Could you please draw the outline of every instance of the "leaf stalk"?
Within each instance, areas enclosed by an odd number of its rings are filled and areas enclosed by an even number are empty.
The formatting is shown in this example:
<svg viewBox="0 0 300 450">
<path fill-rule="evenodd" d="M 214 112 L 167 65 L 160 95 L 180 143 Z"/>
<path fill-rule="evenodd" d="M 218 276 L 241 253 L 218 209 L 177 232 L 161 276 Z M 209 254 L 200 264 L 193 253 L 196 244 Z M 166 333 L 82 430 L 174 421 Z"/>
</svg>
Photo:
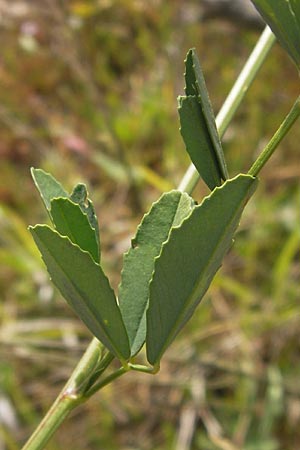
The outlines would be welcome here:
<svg viewBox="0 0 300 450">
<path fill-rule="evenodd" d="M 86 388 L 86 384 L 97 368 L 103 351 L 103 345 L 95 338 L 93 338 L 86 351 L 80 360 L 66 384 L 45 416 L 27 442 L 23 447 L 22 450 L 42 450 L 56 430 L 73 409 L 85 400 L 83 394 Z"/>
<path fill-rule="evenodd" d="M 288 114 L 276 132 L 266 146 L 254 163 L 247 174 L 254 176 L 257 176 L 266 163 L 270 158 L 282 140 L 289 131 L 293 125 L 300 115 L 300 96 L 299 96 Z"/>
</svg>

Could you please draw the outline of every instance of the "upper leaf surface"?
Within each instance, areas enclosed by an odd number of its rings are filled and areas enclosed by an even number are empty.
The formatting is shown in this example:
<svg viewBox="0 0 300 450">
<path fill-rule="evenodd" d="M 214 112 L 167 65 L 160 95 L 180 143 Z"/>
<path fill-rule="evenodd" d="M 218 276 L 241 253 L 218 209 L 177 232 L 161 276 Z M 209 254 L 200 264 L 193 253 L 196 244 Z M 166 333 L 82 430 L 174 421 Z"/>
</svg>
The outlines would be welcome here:
<svg viewBox="0 0 300 450">
<path fill-rule="evenodd" d="M 211 139 L 207 129 L 207 125 L 204 119 L 200 104 L 195 96 L 179 97 L 179 106 L 178 110 L 180 118 L 180 122 L 181 126 L 180 130 L 188 152 L 191 159 L 207 186 L 212 190 L 217 186 L 221 185 L 222 179 L 216 157 L 215 153 L 213 150 Z"/>
<path fill-rule="evenodd" d="M 94 262 L 89 253 L 83 251 L 76 245 L 71 242 L 68 237 L 64 237 L 46 225 L 38 225 L 29 228 L 42 256 L 52 280 L 70 305 L 94 335 L 116 356 L 122 360 L 128 360 L 130 353 L 128 338 L 118 305 L 113 291 L 106 276 L 99 265 Z"/>
<path fill-rule="evenodd" d="M 51 201 L 51 208 L 50 212 L 56 229 L 61 235 L 69 237 L 72 242 L 76 244 L 82 249 L 89 252 L 95 261 L 99 263 L 99 249 L 95 234 L 95 230 L 92 228 L 88 219 L 87 214 L 83 213 L 79 205 L 74 203 L 69 198 L 56 198 Z"/>
<path fill-rule="evenodd" d="M 192 198 L 187 195 L 177 191 L 172 191 L 163 195 L 157 202 L 153 204 L 151 209 L 144 217 L 138 228 L 136 236 L 132 241 L 132 247 L 124 257 L 124 262 L 119 290 L 119 299 L 120 307 L 129 338 L 132 355 L 136 354 L 144 343 L 146 335 L 146 309 L 148 304 L 149 292 L 149 284 L 154 268 L 155 257 L 160 253 L 162 243 L 167 240 L 170 230 L 174 226 L 178 226 L 182 221 L 190 212 L 194 206 L 194 202 Z"/>
<path fill-rule="evenodd" d="M 215 122 L 215 118 L 205 81 L 205 80 L 195 49 L 190 49 L 185 60 L 185 83 L 186 81 L 185 91 L 187 96 L 195 96 L 201 106 L 202 113 L 206 124 L 207 130 L 211 140 L 211 151 L 215 153 L 214 158 L 216 162 L 218 171 L 222 180 L 226 180 L 228 178 L 228 174 L 224 154 Z"/>
<path fill-rule="evenodd" d="M 100 243 L 98 222 L 96 214 L 92 203 L 88 196 L 87 190 L 85 184 L 77 184 L 74 188 L 71 195 L 69 195 L 58 181 L 50 174 L 40 169 L 31 168 L 31 173 L 35 184 L 40 193 L 41 197 L 53 223 L 57 229 L 62 226 L 61 216 L 62 212 L 58 213 L 58 203 L 54 208 L 55 217 L 50 213 L 52 200 L 60 198 L 64 199 L 69 198 L 74 203 L 78 204 L 83 215 L 87 217 L 90 226 L 93 230 L 94 236 L 93 241 L 95 238 L 97 245 L 97 257 L 95 251 L 91 252 L 91 247 L 87 248 L 83 247 L 82 248 L 90 251 L 96 261 L 100 262 Z M 78 212 L 80 211 L 74 212 L 75 208 L 66 203 L 61 202 L 59 208 L 61 209 L 64 204 L 70 214 L 72 210 L 76 216 L 76 220 L 80 221 L 81 224 L 86 221 L 86 218 L 80 218 Z M 82 236 L 82 242 L 86 241 L 90 241 L 90 230 L 86 229 L 88 233 L 87 237 Z M 65 217 L 71 226 L 70 221 L 74 219 Z M 71 225 L 75 231 L 76 224 L 75 222 Z M 55 224 L 55 220 L 59 220 L 59 224 Z M 62 234 L 70 235 L 66 233 L 65 230 Z"/>
<path fill-rule="evenodd" d="M 161 253 L 156 259 L 154 272 L 150 287 L 149 307 L 147 311 L 147 335 L 146 340 L 148 361 L 153 365 L 159 363 L 163 353 L 173 340 L 176 335 L 191 316 L 210 284 L 232 242 L 233 236 L 239 222 L 244 206 L 254 191 L 257 183 L 256 179 L 247 175 L 240 175 L 234 179 L 229 180 L 221 187 L 214 190 L 200 205 L 195 207 L 179 228 L 172 228 L 168 241 L 163 244 Z"/>
<path fill-rule="evenodd" d="M 74 188 L 71 195 L 70 194 L 70 199 L 75 203 L 79 204 L 81 209 L 87 216 L 91 226 L 95 231 L 95 235 L 100 248 L 99 237 L 99 229 L 97 217 L 92 201 L 88 198 L 88 194 L 87 189 L 85 185 L 79 182 Z"/>
<path fill-rule="evenodd" d="M 295 63 L 299 72 L 300 68 L 300 0 L 251 0 L 263 18 L 270 27 L 281 44 L 289 54 Z"/>
<path fill-rule="evenodd" d="M 60 183 L 50 174 L 40 169 L 31 168 L 32 177 L 36 186 L 40 193 L 42 199 L 47 210 L 50 211 L 51 205 L 51 201 L 53 198 L 64 197 L 68 197 L 69 195 L 64 189 Z"/>
</svg>

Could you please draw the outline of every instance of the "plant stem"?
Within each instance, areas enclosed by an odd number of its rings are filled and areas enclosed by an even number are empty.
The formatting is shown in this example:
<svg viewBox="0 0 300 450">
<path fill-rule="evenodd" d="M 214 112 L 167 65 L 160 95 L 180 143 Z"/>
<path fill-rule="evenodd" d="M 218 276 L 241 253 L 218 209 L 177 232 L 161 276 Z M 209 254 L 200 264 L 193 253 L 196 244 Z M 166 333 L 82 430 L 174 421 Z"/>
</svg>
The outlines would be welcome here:
<svg viewBox="0 0 300 450">
<path fill-rule="evenodd" d="M 113 360 L 116 357 L 108 351 L 107 354 L 104 356 L 99 365 L 95 371 L 90 377 L 88 382 L 85 387 L 85 393 L 90 389 L 99 378 L 102 374 L 107 368 Z"/>
<path fill-rule="evenodd" d="M 86 392 L 85 391 L 84 398 L 85 400 L 92 396 L 94 394 L 101 389 L 112 382 L 114 380 L 129 371 L 129 365 L 128 367 L 124 367 L 122 366 L 114 372 L 109 375 L 105 378 L 96 383 Z"/>
<path fill-rule="evenodd" d="M 68 381 L 47 413 L 35 431 L 24 446 L 22 450 L 39 450 L 43 449 L 51 437 L 70 412 L 79 404 L 84 401 L 83 392 L 87 382 L 97 368 L 100 360 L 103 349 L 103 345 L 95 338 L 93 338 L 86 351 L 80 360 Z"/>
<path fill-rule="evenodd" d="M 261 35 L 257 43 L 230 92 L 225 101 L 216 118 L 216 124 L 220 137 L 223 136 L 241 102 L 266 58 L 276 39 L 269 27 L 267 26 Z M 183 177 L 181 182 L 178 187 L 179 190 L 191 194 L 199 180 L 200 176 L 193 164 L 191 164 Z"/>
<path fill-rule="evenodd" d="M 253 176 L 257 176 L 260 171 L 264 166 L 271 156 L 281 141 L 288 132 L 300 115 L 300 98 L 299 96 L 288 114 L 274 135 L 268 143 L 262 152 L 252 166 L 248 172 L 248 174 Z"/>
<path fill-rule="evenodd" d="M 160 369 L 159 365 L 155 366 L 152 367 L 138 364 L 135 364 L 129 363 L 129 366 L 131 370 L 135 370 L 136 371 L 151 374 L 155 375 L 154 374 L 158 373 L 159 369 Z"/>
<path fill-rule="evenodd" d="M 73 409 L 80 403 L 77 397 L 71 395 L 64 389 L 63 389 L 49 410 L 46 415 L 22 449 L 23 450 L 42 450 L 50 439 L 57 429 Z"/>
</svg>

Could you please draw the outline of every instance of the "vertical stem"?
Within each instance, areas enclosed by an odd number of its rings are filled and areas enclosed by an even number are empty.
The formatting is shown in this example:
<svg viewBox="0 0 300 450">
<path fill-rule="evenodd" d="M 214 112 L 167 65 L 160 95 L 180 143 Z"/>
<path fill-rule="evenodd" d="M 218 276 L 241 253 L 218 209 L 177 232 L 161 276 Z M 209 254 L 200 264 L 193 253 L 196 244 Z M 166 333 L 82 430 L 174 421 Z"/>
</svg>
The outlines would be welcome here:
<svg viewBox="0 0 300 450">
<path fill-rule="evenodd" d="M 276 39 L 269 27 L 267 25 L 266 27 L 252 52 L 247 61 L 235 83 L 225 101 L 216 118 L 216 123 L 220 137 L 222 137 L 240 104 L 266 58 Z M 178 189 L 191 194 L 195 187 L 200 177 L 200 176 L 193 164 L 191 164 L 183 177 Z"/>
<path fill-rule="evenodd" d="M 68 381 L 47 413 L 35 431 L 24 446 L 22 450 L 39 450 L 43 449 L 51 437 L 70 412 L 80 403 L 83 401 L 83 392 L 87 382 L 97 367 L 101 358 L 103 346 L 96 338 L 93 338 L 86 351 L 80 360 Z"/>
<path fill-rule="evenodd" d="M 257 176 L 260 171 L 269 159 L 281 141 L 288 132 L 300 115 L 300 96 L 296 101 L 288 114 L 274 135 L 268 143 L 262 152 L 252 166 L 248 172 L 248 174 L 253 176 Z"/>
<path fill-rule="evenodd" d="M 220 110 L 216 119 L 217 128 L 221 137 L 223 136 L 240 104 L 262 65 L 274 44 L 276 39 L 270 28 L 266 26 L 260 38 L 254 48 L 242 70 Z"/>
<path fill-rule="evenodd" d="M 63 389 L 51 407 L 42 421 L 21 450 L 42 450 L 52 436 L 72 410 L 80 403 L 75 395 L 74 398 L 70 395 Z"/>
</svg>

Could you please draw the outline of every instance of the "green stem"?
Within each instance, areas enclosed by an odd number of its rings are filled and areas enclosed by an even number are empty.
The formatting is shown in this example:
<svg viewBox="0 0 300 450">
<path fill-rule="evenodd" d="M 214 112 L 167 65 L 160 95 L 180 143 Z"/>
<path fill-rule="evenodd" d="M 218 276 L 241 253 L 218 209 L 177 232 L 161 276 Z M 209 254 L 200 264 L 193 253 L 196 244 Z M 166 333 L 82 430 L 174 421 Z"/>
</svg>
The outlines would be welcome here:
<svg viewBox="0 0 300 450">
<path fill-rule="evenodd" d="M 159 366 L 153 366 L 155 367 L 130 363 L 129 362 L 127 367 L 123 366 L 102 380 L 96 383 L 89 389 L 85 392 L 84 397 L 87 398 L 91 397 L 94 394 L 115 379 L 120 377 L 122 375 L 130 370 L 133 370 L 145 373 L 152 374 L 156 374 L 159 370 Z"/>
<path fill-rule="evenodd" d="M 249 170 L 248 174 L 253 176 L 257 176 L 284 137 L 288 132 L 300 115 L 300 98 L 299 96 L 288 114 L 274 135 L 268 143 L 262 152 Z"/>
<path fill-rule="evenodd" d="M 52 436 L 72 410 L 81 402 L 78 400 L 77 396 L 73 396 L 64 389 L 59 395 L 49 410 L 44 418 L 30 438 L 21 450 L 42 450 Z"/>
<path fill-rule="evenodd" d="M 122 366 L 114 372 L 109 375 L 105 378 L 96 383 L 86 392 L 85 391 L 84 398 L 85 400 L 92 396 L 94 394 L 101 389 L 112 382 L 114 380 L 118 378 L 122 375 L 129 371 L 129 366 L 125 367 Z"/>
<path fill-rule="evenodd" d="M 91 341 L 86 350 L 74 370 L 66 385 L 67 389 L 72 389 L 76 390 L 78 394 L 82 393 L 85 389 L 86 385 L 91 377 L 95 372 L 98 368 L 102 361 L 102 356 L 104 348 L 102 343 L 98 339 L 94 337 Z"/>
<path fill-rule="evenodd" d="M 131 370 L 133 370 L 154 375 L 154 374 L 158 373 L 159 369 L 160 369 L 159 365 L 155 366 L 148 366 L 137 364 L 129 363 L 129 366 Z"/>
<path fill-rule="evenodd" d="M 269 27 L 266 27 L 252 52 L 247 61 L 235 83 L 225 101 L 216 118 L 216 123 L 220 137 L 223 136 L 240 104 L 266 58 L 276 39 Z M 191 164 L 183 177 L 178 189 L 181 191 L 191 194 L 199 180 L 200 176 L 193 164 Z"/>
<path fill-rule="evenodd" d="M 68 381 L 47 413 L 35 431 L 24 446 L 22 450 L 39 450 L 43 449 L 51 437 L 70 412 L 79 404 L 84 400 L 83 392 L 88 381 L 97 368 L 101 359 L 101 355 L 103 350 L 103 345 L 95 338 L 93 338 L 86 351 L 80 360 Z"/>
<path fill-rule="evenodd" d="M 113 360 L 116 357 L 108 351 L 107 353 L 103 358 L 99 364 L 99 365 L 95 371 L 89 379 L 89 381 L 86 385 L 85 390 L 86 393 L 91 387 L 99 378 L 102 374 L 107 368 Z"/>
</svg>

